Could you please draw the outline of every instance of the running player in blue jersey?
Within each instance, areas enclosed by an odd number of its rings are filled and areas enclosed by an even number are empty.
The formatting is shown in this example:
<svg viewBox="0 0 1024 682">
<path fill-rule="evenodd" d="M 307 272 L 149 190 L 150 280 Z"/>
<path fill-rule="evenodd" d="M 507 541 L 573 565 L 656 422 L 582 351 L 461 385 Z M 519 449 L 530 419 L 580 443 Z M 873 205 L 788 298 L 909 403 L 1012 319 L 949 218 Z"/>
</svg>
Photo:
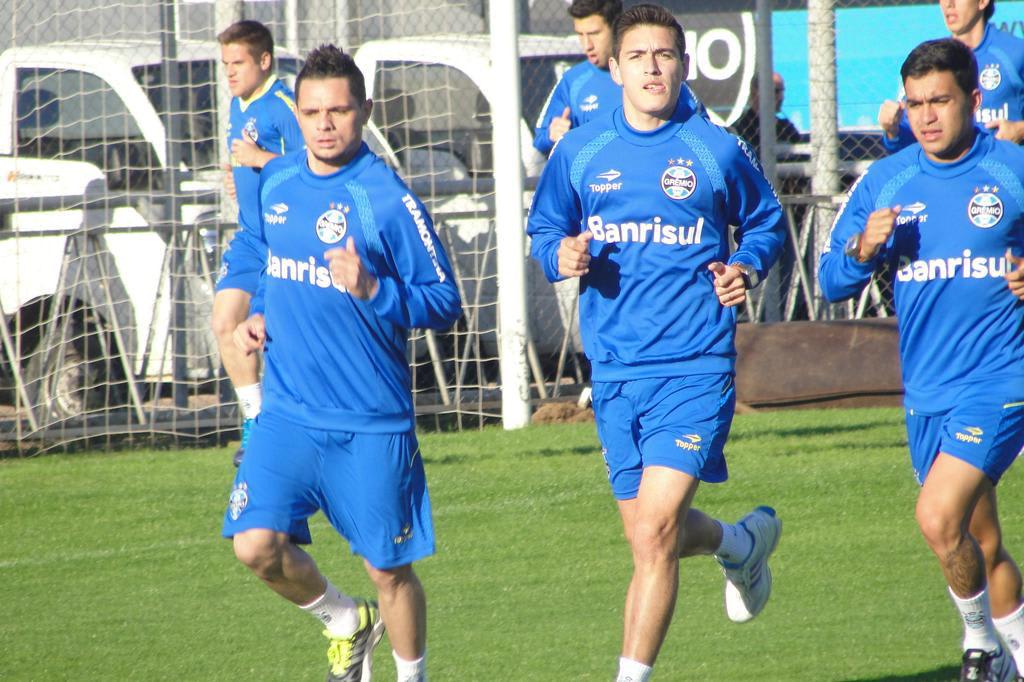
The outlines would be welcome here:
<svg viewBox="0 0 1024 682">
<path fill-rule="evenodd" d="M 687 67 L 683 29 L 667 9 L 645 3 L 625 11 L 616 23 L 611 71 L 623 88 L 622 106 L 610 116 L 569 131 L 556 146 L 540 180 L 528 223 L 532 254 L 551 281 L 580 277 L 580 322 L 585 351 L 592 364 L 594 410 L 609 477 L 633 554 L 634 572 L 627 594 L 618 680 L 647 680 L 669 625 L 676 600 L 679 557 L 714 553 L 726 571 L 726 611 L 730 619 L 744 623 L 758 614 L 768 600 L 772 584 L 767 562 L 779 539 L 781 524 L 770 507 L 758 507 L 735 525 L 720 522 L 690 507 L 700 481 L 721 482 L 728 478 L 723 450 L 733 417 L 736 307 L 773 264 L 784 241 L 784 217 L 778 200 L 745 143 L 693 112 L 679 97 Z M 729 256 L 729 225 L 737 225 L 738 250 Z"/>
<path fill-rule="evenodd" d="M 223 62 L 232 96 L 226 142 L 232 163 L 227 183 L 229 192 L 237 201 L 241 215 L 250 214 L 246 220 L 240 217 L 239 224 L 253 224 L 257 201 L 257 188 L 260 169 L 276 156 L 303 148 L 302 136 L 297 123 L 292 92 L 274 74 L 273 39 L 268 29 L 259 22 L 246 20 L 233 24 L 218 35 Z M 248 253 L 236 238 L 232 240 L 224 256 L 216 287 L 211 322 L 224 368 L 236 391 L 244 418 L 241 444 L 233 459 L 236 467 L 243 455 L 253 420 L 260 411 L 259 359 L 256 354 L 245 356 L 235 347 L 232 338 L 235 327 L 248 316 L 251 297 L 255 293 L 259 275 L 266 262 L 266 253 Z"/>
<path fill-rule="evenodd" d="M 415 436 L 410 373 L 406 357 L 408 328 L 449 328 L 461 313 L 459 294 L 449 262 L 422 203 L 361 139 L 372 108 L 363 78 L 352 59 L 333 46 L 323 46 L 310 53 L 296 83 L 299 120 L 307 149 L 270 161 L 261 174 L 255 222 L 244 224 L 240 237 L 252 250 L 268 252 L 267 267 L 253 304 L 253 315 L 236 329 L 236 342 L 245 353 L 265 351 L 264 404 L 235 480 L 222 532 L 233 539 L 235 555 L 273 590 L 322 621 L 329 641 L 329 680 L 368 680 L 373 650 L 387 625 L 400 681 L 425 681 L 426 600 L 412 563 L 433 553 L 435 546 L 423 464 Z M 341 593 L 319 571 L 313 559 L 297 545 L 311 542 L 306 519 L 319 509 L 361 558 L 377 590 L 379 605 Z"/>
<path fill-rule="evenodd" d="M 619 106 L 622 100 L 621 86 L 613 80 L 609 70 L 614 24 L 622 11 L 622 0 L 573 0 L 568 11 L 573 20 L 574 30 L 587 59 L 565 72 L 552 92 L 536 124 L 534 142 L 534 147 L 546 155 L 568 130 L 607 114 Z M 703 112 L 703 108 L 688 87 L 683 85 L 683 95 L 693 109 Z"/>
<path fill-rule="evenodd" d="M 940 5 L 946 25 L 952 36 L 973 50 L 979 69 L 981 105 L 974 113 L 976 122 L 996 131 L 996 138 L 1020 144 L 1024 138 L 1024 41 L 996 28 L 990 22 L 995 10 L 995 0 L 940 0 Z M 891 153 L 914 143 L 915 139 L 903 110 L 904 103 L 888 100 L 880 106 L 878 121 L 883 130 L 883 144 Z"/>
<path fill-rule="evenodd" d="M 944 39 L 923 43 L 910 53 L 901 69 L 910 124 L 919 143 L 876 163 L 859 179 L 835 223 L 827 251 L 821 256 L 819 277 L 824 294 L 833 302 L 858 294 L 880 266 L 887 265 L 893 281 L 905 394 L 906 420 L 911 460 L 920 488 L 915 514 L 922 534 L 939 561 L 964 625 L 962 680 L 1013 680 L 1016 674 L 1013 656 L 1024 670 L 1024 609 L 1021 605 L 1021 571 L 1003 546 L 996 501 L 996 484 L 1024 446 L 1024 287 L 1020 270 L 1024 244 L 1024 149 L 1000 141 L 975 123 L 975 112 L 981 103 L 977 65 L 970 49 L 958 40 Z"/>
</svg>

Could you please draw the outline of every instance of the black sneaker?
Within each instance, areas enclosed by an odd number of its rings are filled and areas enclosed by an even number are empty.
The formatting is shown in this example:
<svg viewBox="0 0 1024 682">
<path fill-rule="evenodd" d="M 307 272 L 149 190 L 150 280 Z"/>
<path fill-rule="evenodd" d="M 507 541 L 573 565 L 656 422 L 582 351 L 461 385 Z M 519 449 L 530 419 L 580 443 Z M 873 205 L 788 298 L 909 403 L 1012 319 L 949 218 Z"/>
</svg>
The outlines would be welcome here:
<svg viewBox="0 0 1024 682">
<path fill-rule="evenodd" d="M 1017 669 L 1013 659 L 1005 649 L 1001 647 L 993 651 L 989 652 L 979 649 L 969 649 L 964 653 L 960 677 L 960 682 L 1012 682 L 1019 679 Z"/>
<path fill-rule="evenodd" d="M 962 665 L 959 680 L 962 682 L 984 682 L 989 653 L 980 649 L 969 649 L 963 654 Z"/>
</svg>

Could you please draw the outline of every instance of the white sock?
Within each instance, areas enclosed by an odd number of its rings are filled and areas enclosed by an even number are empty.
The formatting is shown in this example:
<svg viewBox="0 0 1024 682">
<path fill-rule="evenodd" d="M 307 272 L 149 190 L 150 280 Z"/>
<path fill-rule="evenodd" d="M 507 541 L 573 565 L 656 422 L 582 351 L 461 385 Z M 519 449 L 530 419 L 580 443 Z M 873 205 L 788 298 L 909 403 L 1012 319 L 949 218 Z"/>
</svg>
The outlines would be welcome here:
<svg viewBox="0 0 1024 682">
<path fill-rule="evenodd" d="M 359 613 L 355 600 L 337 590 L 328 580 L 327 588 L 324 594 L 309 604 L 300 607 L 321 621 L 329 632 L 333 635 L 343 637 L 349 637 L 359 629 Z"/>
<path fill-rule="evenodd" d="M 619 669 L 616 682 L 646 682 L 649 678 L 652 671 L 652 667 L 637 661 L 623 657 L 619 657 Z"/>
<path fill-rule="evenodd" d="M 993 618 L 994 626 L 1012 654 L 1019 670 L 1024 670 L 1024 603 L 1009 615 L 999 618 Z"/>
<path fill-rule="evenodd" d="M 253 419 L 260 413 L 262 401 L 261 384 L 257 383 L 236 388 L 236 393 L 243 415 L 247 419 Z"/>
<path fill-rule="evenodd" d="M 401 658 L 395 651 L 391 651 L 395 662 L 396 670 L 396 678 L 397 682 L 427 682 L 426 669 L 425 663 L 426 653 L 418 659 L 411 661 Z"/>
<path fill-rule="evenodd" d="M 738 564 L 746 560 L 753 548 L 753 539 L 750 533 L 739 526 L 718 521 L 722 529 L 722 541 L 715 553 L 716 557 L 730 564 Z"/>
<path fill-rule="evenodd" d="M 949 593 L 960 613 L 964 624 L 965 633 L 963 643 L 963 650 L 976 649 L 992 651 L 1001 647 L 992 619 L 988 591 L 984 587 L 980 593 L 966 599 L 958 597 L 950 588 Z"/>
</svg>

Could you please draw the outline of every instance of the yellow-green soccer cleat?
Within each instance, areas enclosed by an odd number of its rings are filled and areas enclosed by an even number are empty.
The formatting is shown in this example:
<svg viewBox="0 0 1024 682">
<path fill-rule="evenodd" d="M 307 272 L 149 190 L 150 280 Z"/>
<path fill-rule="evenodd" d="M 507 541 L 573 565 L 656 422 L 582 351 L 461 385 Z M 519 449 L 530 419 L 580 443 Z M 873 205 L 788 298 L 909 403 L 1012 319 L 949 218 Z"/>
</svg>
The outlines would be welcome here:
<svg viewBox="0 0 1024 682">
<path fill-rule="evenodd" d="M 360 621 L 358 630 L 349 637 L 338 637 L 325 630 L 323 633 L 330 641 L 327 653 L 329 664 L 326 682 L 370 682 L 373 651 L 381 640 L 384 633 L 384 624 L 381 619 L 377 603 L 356 598 Z"/>
</svg>

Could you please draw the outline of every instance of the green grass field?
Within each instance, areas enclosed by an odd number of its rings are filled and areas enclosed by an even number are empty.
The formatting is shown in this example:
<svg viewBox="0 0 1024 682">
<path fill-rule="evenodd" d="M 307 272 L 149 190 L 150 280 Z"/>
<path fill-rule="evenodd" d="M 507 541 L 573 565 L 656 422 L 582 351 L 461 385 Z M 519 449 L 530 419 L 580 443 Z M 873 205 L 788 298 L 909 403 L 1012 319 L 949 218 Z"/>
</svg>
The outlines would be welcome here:
<svg viewBox="0 0 1024 682">
<path fill-rule="evenodd" d="M 218 532 L 233 473 L 228 449 L 50 456 L 0 462 L 0 680 L 319 680 L 325 672 L 325 648 L 316 622 L 271 593 L 236 562 Z M 776 506 L 785 528 L 772 565 L 776 588 L 765 612 L 746 626 L 733 625 L 723 614 L 721 576 L 714 561 L 704 556 L 682 562 L 680 602 L 654 675 L 659 680 L 951 680 L 958 673 L 960 628 L 939 571 L 912 521 L 915 494 L 899 409 L 762 413 L 737 417 L 727 451 L 731 474 L 728 484 L 702 486 L 695 506 L 731 522 L 761 502 Z M 418 565 L 429 599 L 429 669 L 431 680 L 611 680 L 619 649 L 623 595 L 630 575 L 630 563 L 592 424 L 422 435 L 438 538 L 438 554 Z M 313 519 L 314 553 L 323 571 L 344 590 L 365 595 L 370 585 L 358 562 L 319 515 Z M 1012 469 L 999 488 L 1007 547 L 1024 557 L 1024 479 Z M 395 679 L 387 645 L 376 653 L 378 679 Z"/>
</svg>

